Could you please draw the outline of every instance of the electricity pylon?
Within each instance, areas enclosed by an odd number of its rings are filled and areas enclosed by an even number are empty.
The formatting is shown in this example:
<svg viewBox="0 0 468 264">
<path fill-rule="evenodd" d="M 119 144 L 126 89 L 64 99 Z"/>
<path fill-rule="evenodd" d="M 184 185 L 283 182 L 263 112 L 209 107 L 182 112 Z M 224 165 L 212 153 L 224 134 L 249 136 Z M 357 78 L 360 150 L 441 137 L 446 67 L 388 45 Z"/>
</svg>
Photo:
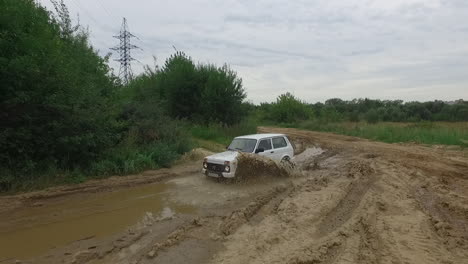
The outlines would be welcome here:
<svg viewBox="0 0 468 264">
<path fill-rule="evenodd" d="M 132 79 L 133 75 L 131 67 L 131 61 L 135 60 L 131 55 L 130 50 L 140 48 L 130 43 L 132 37 L 136 37 L 128 31 L 128 28 L 126 18 L 123 18 L 122 26 L 121 27 L 120 34 L 114 37 L 120 40 L 120 45 L 119 45 L 110 49 L 117 51 L 119 54 L 119 58 L 114 60 L 120 62 L 119 77 L 124 84 L 128 84 L 131 79 Z"/>
</svg>

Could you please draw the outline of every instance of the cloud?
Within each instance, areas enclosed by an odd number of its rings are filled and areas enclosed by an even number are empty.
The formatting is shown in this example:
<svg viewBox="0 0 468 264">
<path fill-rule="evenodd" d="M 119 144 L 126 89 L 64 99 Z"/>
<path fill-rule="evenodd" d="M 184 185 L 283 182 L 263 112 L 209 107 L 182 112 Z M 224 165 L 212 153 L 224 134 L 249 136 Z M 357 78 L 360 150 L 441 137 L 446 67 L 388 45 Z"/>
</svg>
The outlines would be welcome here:
<svg viewBox="0 0 468 264">
<path fill-rule="evenodd" d="M 468 16 L 468 0 L 331 0 L 327 1 L 313 0 L 260 0 L 256 1 L 239 0 L 154 1 L 150 0 L 130 1 L 95 0 L 67 1 L 72 14 L 80 13 L 80 22 L 90 26 L 92 43 L 104 54 L 118 42 L 111 37 L 119 31 L 121 17 L 127 17 L 131 31 L 141 39 L 134 42 L 144 50 L 132 53 L 143 64 L 153 64 L 152 55 L 156 55 L 160 64 L 173 52 L 172 45 L 186 52 L 198 61 L 220 64 L 228 63 L 243 79 L 250 100 L 257 102 L 274 100 L 277 95 L 289 91 L 302 98 L 312 102 L 337 97 L 348 99 L 366 97 L 386 99 L 423 100 L 468 98 L 468 30 L 464 22 Z M 141 72 L 143 67 L 137 63 L 133 65 L 134 72 Z M 49 0 L 39 0 L 45 5 L 50 6 Z M 118 64 L 112 63 L 113 67 L 118 69 Z"/>
</svg>

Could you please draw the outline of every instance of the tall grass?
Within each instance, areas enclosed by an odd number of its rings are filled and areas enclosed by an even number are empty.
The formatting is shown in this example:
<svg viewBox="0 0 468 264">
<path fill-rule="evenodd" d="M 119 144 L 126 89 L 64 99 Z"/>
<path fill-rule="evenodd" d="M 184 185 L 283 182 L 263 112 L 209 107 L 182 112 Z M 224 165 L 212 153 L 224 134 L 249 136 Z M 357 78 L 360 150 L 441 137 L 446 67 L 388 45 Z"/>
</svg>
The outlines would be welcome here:
<svg viewBox="0 0 468 264">
<path fill-rule="evenodd" d="M 230 126 L 226 126 L 218 124 L 211 124 L 207 126 L 194 125 L 189 129 L 193 137 L 200 139 L 213 141 L 220 144 L 227 145 L 231 142 L 233 138 L 237 136 L 251 134 L 255 134 L 257 129 L 256 123 L 251 120 L 244 120 L 238 124 Z"/>
<path fill-rule="evenodd" d="M 317 131 L 330 132 L 346 135 L 360 137 L 389 143 L 408 142 L 413 142 L 423 144 L 438 144 L 449 145 L 468 146 L 468 123 L 464 122 L 455 123 L 441 122 L 400 123 L 392 123 L 386 122 L 374 124 L 370 124 L 362 122 L 358 123 L 345 122 L 337 123 L 327 123 L 312 121 L 307 121 L 294 125 L 299 128 Z"/>
<path fill-rule="evenodd" d="M 117 146 L 108 150 L 86 167 L 78 167 L 71 169 L 58 168 L 55 164 L 50 164 L 45 168 L 40 170 L 34 169 L 27 169 L 20 173 L 0 168 L 0 193 L 14 193 L 20 191 L 29 191 L 62 184 L 74 184 L 83 182 L 89 179 L 98 178 L 104 178 L 111 175 L 124 175 L 136 173 L 150 169 L 157 169 L 163 167 L 168 167 L 184 153 L 188 151 L 193 147 L 193 143 L 189 137 L 181 137 L 174 139 L 163 139 L 152 142 L 145 145 L 137 144 L 131 140 L 126 140 Z"/>
</svg>

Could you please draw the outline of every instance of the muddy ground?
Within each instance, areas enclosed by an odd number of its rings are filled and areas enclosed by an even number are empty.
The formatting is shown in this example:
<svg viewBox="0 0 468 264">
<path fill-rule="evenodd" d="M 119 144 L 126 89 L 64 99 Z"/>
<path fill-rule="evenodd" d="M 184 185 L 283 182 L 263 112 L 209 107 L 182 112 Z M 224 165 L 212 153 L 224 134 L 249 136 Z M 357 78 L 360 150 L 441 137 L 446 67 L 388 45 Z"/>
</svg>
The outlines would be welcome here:
<svg viewBox="0 0 468 264">
<path fill-rule="evenodd" d="M 53 188 L 42 191 L 0 198 L 0 263 L 163 263 L 468 263 L 468 156 L 466 150 L 403 144 L 388 144 L 331 134 L 279 128 L 260 128 L 260 132 L 278 132 L 288 134 L 297 147 L 296 170 L 291 177 L 251 177 L 247 182 L 237 183 L 207 179 L 199 173 L 201 157 L 208 153 L 198 150 L 173 168 L 146 172 L 140 175 L 97 180 L 78 185 Z"/>
</svg>

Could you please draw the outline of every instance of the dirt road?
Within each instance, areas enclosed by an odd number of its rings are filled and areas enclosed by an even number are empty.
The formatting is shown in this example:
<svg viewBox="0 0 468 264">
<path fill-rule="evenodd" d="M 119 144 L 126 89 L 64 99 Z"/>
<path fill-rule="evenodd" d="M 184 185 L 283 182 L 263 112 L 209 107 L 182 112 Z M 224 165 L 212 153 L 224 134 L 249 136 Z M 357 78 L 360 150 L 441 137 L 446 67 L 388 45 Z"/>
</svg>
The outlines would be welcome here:
<svg viewBox="0 0 468 264">
<path fill-rule="evenodd" d="M 205 153 L 195 154 L 171 169 L 146 172 L 144 174 L 89 182 L 77 186 L 53 188 L 48 190 L 0 198 L 0 263 L 14 263 L 17 259 L 25 263 L 468 263 L 468 156 L 466 151 L 414 145 L 388 144 L 331 134 L 280 128 L 260 128 L 260 132 L 277 132 L 289 134 L 300 154 L 296 156 L 297 170 L 292 177 L 268 177 L 239 184 L 209 180 L 199 174 L 200 159 Z"/>
</svg>

